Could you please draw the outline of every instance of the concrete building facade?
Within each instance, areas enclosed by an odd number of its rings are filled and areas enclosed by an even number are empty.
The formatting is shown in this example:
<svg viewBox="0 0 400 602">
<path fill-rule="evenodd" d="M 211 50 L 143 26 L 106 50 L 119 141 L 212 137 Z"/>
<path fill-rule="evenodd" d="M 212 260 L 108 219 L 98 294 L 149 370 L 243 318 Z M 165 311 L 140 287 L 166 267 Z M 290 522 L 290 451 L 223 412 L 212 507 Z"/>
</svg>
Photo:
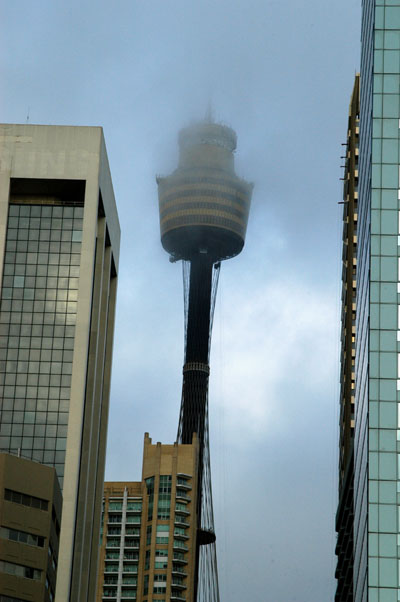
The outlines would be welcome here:
<svg viewBox="0 0 400 602">
<path fill-rule="evenodd" d="M 36 462 L 17 457 L 10 454 L 0 453 L 0 602 L 19 602 L 29 600 L 33 602 L 53 602 L 55 598 L 56 579 L 58 562 L 62 498 L 55 469 Z"/>
<path fill-rule="evenodd" d="M 10 452 L 55 467 L 63 492 L 63 505 L 56 596 L 57 602 L 94 599 L 104 468 L 120 231 L 102 130 L 98 128 L 22 125 L 1 125 L 0 130 L 0 315 L 0 402 L 1 418 L 0 451 Z"/>
<path fill-rule="evenodd" d="M 197 498 L 198 443 L 195 435 L 192 444 L 176 444 L 170 445 L 154 444 L 146 433 L 144 444 L 142 482 L 106 482 L 104 491 L 101 549 L 97 601 L 119 602 L 134 599 L 143 602 L 194 602 L 194 597 L 197 520 L 196 506 Z"/>
</svg>

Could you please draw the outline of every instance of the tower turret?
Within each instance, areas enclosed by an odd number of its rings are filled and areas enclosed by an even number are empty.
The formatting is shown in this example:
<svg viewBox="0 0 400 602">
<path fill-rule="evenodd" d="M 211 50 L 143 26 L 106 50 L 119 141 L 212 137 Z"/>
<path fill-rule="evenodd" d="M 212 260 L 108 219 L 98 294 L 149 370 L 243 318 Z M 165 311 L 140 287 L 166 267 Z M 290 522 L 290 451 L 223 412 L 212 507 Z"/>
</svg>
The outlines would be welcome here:
<svg viewBox="0 0 400 602">
<path fill-rule="evenodd" d="M 181 129 L 179 136 L 180 157 L 178 167 L 170 176 L 157 179 L 159 200 L 161 239 L 164 249 L 176 258 L 190 260 L 200 252 L 207 252 L 214 262 L 237 255 L 243 249 L 247 225 L 252 189 L 252 185 L 236 176 L 234 168 L 234 152 L 236 148 L 236 134 L 231 128 L 215 123 L 204 122 Z"/>
</svg>

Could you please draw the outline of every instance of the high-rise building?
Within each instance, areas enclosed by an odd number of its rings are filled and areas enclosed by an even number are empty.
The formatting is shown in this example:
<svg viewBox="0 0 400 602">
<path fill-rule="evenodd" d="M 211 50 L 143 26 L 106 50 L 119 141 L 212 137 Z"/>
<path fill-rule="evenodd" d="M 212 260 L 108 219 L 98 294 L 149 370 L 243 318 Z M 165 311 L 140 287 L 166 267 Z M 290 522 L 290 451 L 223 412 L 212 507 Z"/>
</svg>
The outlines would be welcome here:
<svg viewBox="0 0 400 602">
<path fill-rule="evenodd" d="M 400 465 L 399 461 L 400 443 L 400 252 L 399 205 L 400 193 L 399 170 L 400 82 L 400 3 L 396 0 L 365 0 L 363 4 L 361 42 L 360 102 L 356 279 L 354 425 L 354 509 L 353 592 L 345 599 L 357 602 L 373 601 L 397 602 L 400 598 Z"/>
<path fill-rule="evenodd" d="M 0 399 L 1 421 L 0 450 L 55 467 L 63 492 L 62 518 L 56 592 L 56 602 L 92 600 L 95 595 L 108 411 L 120 231 L 102 130 L 98 128 L 21 125 L 0 125 L 0 132 Z"/>
<path fill-rule="evenodd" d="M 135 599 L 140 602 L 160 602 L 168 600 L 175 602 L 193 601 L 196 578 L 195 570 L 197 526 L 197 478 L 199 449 L 196 435 L 192 444 L 163 445 L 159 443 L 154 444 L 146 433 L 144 445 L 142 481 L 133 483 L 115 482 L 105 482 L 102 521 L 102 532 L 97 601 L 118 602 Z"/>
<path fill-rule="evenodd" d="M 54 602 L 58 561 L 62 498 L 55 469 L 36 462 L 5 453 L 0 454 L 0 602 L 17 602 L 28 600 L 35 602 Z"/>
<path fill-rule="evenodd" d="M 343 201 L 342 308 L 340 395 L 340 431 L 339 454 L 339 501 L 336 519 L 336 528 L 338 535 L 336 551 L 338 557 L 336 576 L 338 581 L 335 602 L 345 602 L 352 599 L 353 591 L 353 572 L 354 560 L 353 553 L 354 539 L 353 535 L 354 525 L 354 417 L 356 333 L 356 287 L 357 265 L 358 168 L 359 138 L 359 102 L 360 78 L 356 75 L 349 111 L 346 148 L 344 157 L 345 161 Z"/>
<path fill-rule="evenodd" d="M 137 592 L 138 586 L 139 554 L 141 547 L 143 496 L 143 490 L 142 481 L 137 482 L 105 482 L 101 524 L 100 555 L 96 602 L 107 600 L 111 602 L 119 602 L 123 600 L 138 600 Z"/>
</svg>

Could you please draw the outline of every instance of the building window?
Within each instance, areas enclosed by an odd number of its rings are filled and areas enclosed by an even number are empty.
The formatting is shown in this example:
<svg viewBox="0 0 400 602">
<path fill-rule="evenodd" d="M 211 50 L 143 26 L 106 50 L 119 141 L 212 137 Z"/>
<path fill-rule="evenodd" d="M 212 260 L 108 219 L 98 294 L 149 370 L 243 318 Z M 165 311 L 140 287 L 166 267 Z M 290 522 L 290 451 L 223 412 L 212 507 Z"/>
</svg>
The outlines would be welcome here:
<svg viewBox="0 0 400 602">
<path fill-rule="evenodd" d="M 148 527 L 147 525 L 146 538 L 146 545 L 151 545 L 151 543 L 152 527 L 150 524 Z"/>
<path fill-rule="evenodd" d="M 6 527 L 0 527 L 0 537 L 13 541 L 33 546 L 40 547 L 44 547 L 45 538 L 41 536 L 35 535 L 22 531 L 16 530 Z"/>
<path fill-rule="evenodd" d="M 120 514 L 112 514 L 108 516 L 108 522 L 111 523 L 121 523 L 122 521 L 122 515 Z"/>
<path fill-rule="evenodd" d="M 51 563 L 54 570 L 56 570 L 57 566 L 57 560 L 55 554 L 51 545 L 51 543 L 49 543 L 48 550 L 48 555 L 51 560 Z"/>
<path fill-rule="evenodd" d="M 138 560 L 138 556 L 139 556 L 138 552 L 126 551 L 124 551 L 124 559 L 129 560 Z"/>
<path fill-rule="evenodd" d="M 138 512 L 142 510 L 142 503 L 140 502 L 127 500 L 127 511 L 134 511 Z"/>
<path fill-rule="evenodd" d="M 127 537 L 125 539 L 125 548 L 138 548 L 139 546 L 139 541 L 138 539 L 134 539 Z"/>
<path fill-rule="evenodd" d="M 138 568 L 137 564 L 132 564 L 124 563 L 123 566 L 123 572 L 126 573 L 133 573 L 137 574 L 138 570 Z"/>
<path fill-rule="evenodd" d="M 54 598 L 54 594 L 49 580 L 47 576 L 46 577 L 45 585 L 48 592 L 48 594 L 50 602 L 53 602 Z"/>
<path fill-rule="evenodd" d="M 155 568 L 158 569 L 166 569 L 168 564 L 168 550 L 166 549 L 156 549 L 155 556 Z"/>
<path fill-rule="evenodd" d="M 104 587 L 103 590 L 103 596 L 107 598 L 108 597 L 115 598 L 116 596 L 116 589 L 113 589 L 108 587 Z"/>
<path fill-rule="evenodd" d="M 121 593 L 121 597 L 122 599 L 129 598 L 136 599 L 136 590 L 132 589 L 122 588 Z"/>
<path fill-rule="evenodd" d="M 161 475 L 160 478 L 159 489 L 159 493 L 171 493 L 172 481 L 172 477 L 169 475 Z"/>
<path fill-rule="evenodd" d="M 167 544 L 169 539 L 169 525 L 157 525 L 156 538 L 156 543 L 159 544 Z"/>
<path fill-rule="evenodd" d="M 16 564 L 0 560 L 0 572 L 16 576 L 40 581 L 42 575 L 42 571 L 34 568 L 23 565 Z"/>
<path fill-rule="evenodd" d="M 146 485 L 147 489 L 148 501 L 148 520 L 152 520 L 153 513 L 154 495 L 154 477 L 150 477 L 145 480 Z"/>
<path fill-rule="evenodd" d="M 19 504 L 39 509 L 46 511 L 48 510 L 48 501 L 43 499 L 28 495 L 5 488 L 4 499 Z"/>
<path fill-rule="evenodd" d="M 126 526 L 126 532 L 125 530 L 126 535 L 140 536 L 140 529 L 136 527 L 132 527 L 128 526 L 127 528 Z"/>
<path fill-rule="evenodd" d="M 159 483 L 158 512 L 158 519 L 163 520 L 169 520 L 170 516 L 171 494 L 172 483 L 172 479 L 171 475 L 161 475 Z"/>
<path fill-rule="evenodd" d="M 136 585 L 137 583 L 137 577 L 129 576 L 123 576 L 122 579 L 122 584 L 132 585 Z"/>
<path fill-rule="evenodd" d="M 107 541 L 107 547 L 111 547 L 118 548 L 120 547 L 120 539 L 118 538 L 109 538 Z"/>
<path fill-rule="evenodd" d="M 26 602 L 26 600 L 22 600 L 22 598 L 15 598 L 11 596 L 5 596 L 4 594 L 0 594 L 0 602 Z M 51 601 L 51 598 L 50 599 Z"/>
<path fill-rule="evenodd" d="M 134 515 L 136 514 L 130 514 L 132 515 L 127 514 L 126 519 L 126 523 L 135 524 L 140 524 L 141 522 L 141 516 L 140 514 Z"/>
</svg>

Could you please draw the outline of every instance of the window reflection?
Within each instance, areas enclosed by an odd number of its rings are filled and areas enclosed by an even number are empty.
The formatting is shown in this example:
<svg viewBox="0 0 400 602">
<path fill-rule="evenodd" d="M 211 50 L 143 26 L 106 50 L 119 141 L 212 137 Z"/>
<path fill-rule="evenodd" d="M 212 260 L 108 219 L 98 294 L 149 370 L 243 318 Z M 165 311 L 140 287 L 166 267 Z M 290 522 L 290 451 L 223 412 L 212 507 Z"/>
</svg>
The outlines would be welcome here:
<svg viewBox="0 0 400 602">
<path fill-rule="evenodd" d="M 63 476 L 71 380 L 79 273 L 83 211 L 83 207 L 11 204 L 9 211 L 4 270 L 0 303 L 0 406 L 1 417 L 0 450 L 15 452 L 19 449 L 22 456 L 55 466 L 59 477 Z"/>
</svg>

